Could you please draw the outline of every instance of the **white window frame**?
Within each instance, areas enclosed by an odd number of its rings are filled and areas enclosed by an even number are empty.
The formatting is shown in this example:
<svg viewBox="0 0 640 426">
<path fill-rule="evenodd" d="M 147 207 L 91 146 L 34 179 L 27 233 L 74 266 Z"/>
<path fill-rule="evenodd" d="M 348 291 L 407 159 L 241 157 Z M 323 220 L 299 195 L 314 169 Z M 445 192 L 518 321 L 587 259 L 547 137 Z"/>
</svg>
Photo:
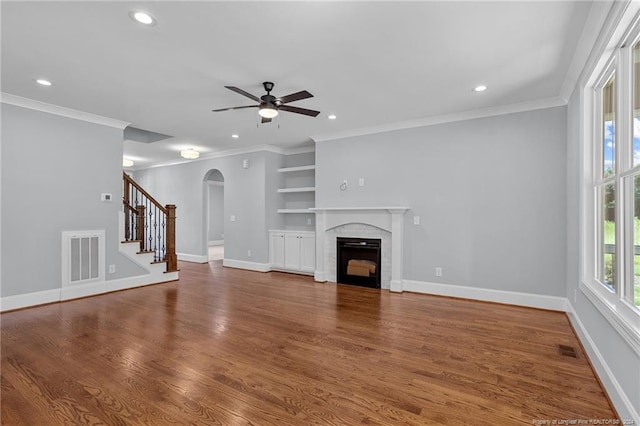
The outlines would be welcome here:
<svg viewBox="0 0 640 426">
<path fill-rule="evenodd" d="M 633 304 L 633 215 L 626 212 L 633 212 L 633 175 L 640 173 L 640 165 L 633 168 L 632 146 L 633 142 L 632 49 L 640 38 L 640 8 L 637 4 L 621 11 L 616 26 L 602 48 L 601 54 L 592 64 L 590 76 L 581 87 L 581 132 L 583 144 L 581 148 L 582 161 L 581 198 L 581 270 L 580 289 L 584 294 L 640 356 L 640 308 Z M 602 246 L 602 235 L 599 231 L 601 217 L 598 190 L 605 182 L 615 182 L 616 190 L 616 278 L 614 291 L 599 281 L 598 276 L 601 269 L 599 251 Z M 616 75 L 615 165 L 614 178 L 603 178 L 602 113 L 601 88 L 606 84 L 613 71 Z"/>
</svg>

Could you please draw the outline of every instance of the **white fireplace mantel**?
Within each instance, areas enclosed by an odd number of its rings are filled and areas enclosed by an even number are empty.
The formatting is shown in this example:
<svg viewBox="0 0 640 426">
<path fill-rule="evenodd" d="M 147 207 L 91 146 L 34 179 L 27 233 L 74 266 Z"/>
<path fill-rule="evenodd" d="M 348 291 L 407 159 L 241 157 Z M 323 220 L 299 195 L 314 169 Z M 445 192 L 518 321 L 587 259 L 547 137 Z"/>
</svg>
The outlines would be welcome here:
<svg viewBox="0 0 640 426">
<path fill-rule="evenodd" d="M 404 215 L 409 208 L 401 206 L 386 206 L 382 207 L 318 207 L 310 209 L 316 216 L 316 268 L 314 276 L 316 281 L 327 281 L 328 272 L 326 268 L 327 263 L 325 257 L 325 239 L 327 230 L 343 225 L 354 223 L 361 223 L 377 227 L 391 233 L 391 275 L 390 290 L 396 292 L 402 292 L 403 240 L 404 233 L 403 229 L 404 221 Z"/>
</svg>

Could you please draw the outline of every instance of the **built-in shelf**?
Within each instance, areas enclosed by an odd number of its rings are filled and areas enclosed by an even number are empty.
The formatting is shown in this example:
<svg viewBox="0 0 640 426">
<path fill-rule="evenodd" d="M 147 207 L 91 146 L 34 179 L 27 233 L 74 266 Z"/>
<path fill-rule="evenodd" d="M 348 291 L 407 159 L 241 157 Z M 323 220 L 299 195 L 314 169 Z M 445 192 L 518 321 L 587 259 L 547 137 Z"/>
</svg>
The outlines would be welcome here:
<svg viewBox="0 0 640 426">
<path fill-rule="evenodd" d="M 314 165 L 307 165 L 305 166 L 290 167 L 282 168 L 278 169 L 278 172 L 283 173 L 301 171 L 311 170 L 315 170 L 316 166 Z"/>
<path fill-rule="evenodd" d="M 301 187 L 297 188 L 282 188 L 278 189 L 279 194 L 280 193 L 289 193 L 310 192 L 315 192 L 315 187 Z"/>
<path fill-rule="evenodd" d="M 277 191 L 281 196 L 281 208 L 277 210 L 278 213 L 289 214 L 301 214 L 305 215 L 314 214 L 309 208 L 313 208 L 315 204 L 315 172 L 316 166 L 312 164 L 279 168 L 278 173 L 286 173 L 286 175 L 281 175 L 280 187 Z M 301 220 L 292 216 L 291 221 L 297 223 Z M 310 225 L 312 220 L 307 218 L 306 222 Z M 290 219 L 284 219 L 285 223 Z"/>
<path fill-rule="evenodd" d="M 312 211 L 307 208 L 308 209 L 278 209 L 277 212 L 280 213 L 293 213 L 297 214 L 302 213 L 306 213 L 310 214 L 313 213 Z"/>
</svg>

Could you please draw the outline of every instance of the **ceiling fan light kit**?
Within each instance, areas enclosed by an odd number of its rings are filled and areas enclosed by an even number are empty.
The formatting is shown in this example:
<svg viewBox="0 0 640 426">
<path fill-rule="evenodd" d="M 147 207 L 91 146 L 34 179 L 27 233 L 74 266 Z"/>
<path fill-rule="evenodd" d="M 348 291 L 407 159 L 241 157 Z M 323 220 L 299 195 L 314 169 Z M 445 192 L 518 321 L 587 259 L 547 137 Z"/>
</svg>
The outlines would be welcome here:
<svg viewBox="0 0 640 426">
<path fill-rule="evenodd" d="M 258 103 L 257 105 L 241 106 L 211 110 L 214 112 L 219 112 L 238 109 L 253 108 L 258 108 L 258 113 L 262 118 L 261 123 L 268 123 L 279 114 L 279 111 L 283 111 L 315 117 L 321 113 L 318 111 L 287 105 L 288 103 L 313 97 L 313 95 L 305 90 L 277 98 L 269 93 L 273 90 L 274 82 L 263 82 L 263 86 L 267 94 L 260 97 L 260 98 L 234 86 L 224 86 L 228 89 L 246 97 Z"/>
<path fill-rule="evenodd" d="M 271 119 L 277 116 L 278 115 L 278 111 L 277 110 L 274 106 L 266 105 L 261 105 L 258 113 L 261 117 Z"/>
</svg>

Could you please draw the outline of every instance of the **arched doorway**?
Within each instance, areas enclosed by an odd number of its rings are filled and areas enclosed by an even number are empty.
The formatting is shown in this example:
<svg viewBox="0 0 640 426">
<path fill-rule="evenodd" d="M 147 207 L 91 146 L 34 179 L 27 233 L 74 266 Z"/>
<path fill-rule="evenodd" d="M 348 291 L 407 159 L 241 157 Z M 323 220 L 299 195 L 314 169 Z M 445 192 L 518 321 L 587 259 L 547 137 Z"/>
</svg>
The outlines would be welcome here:
<svg viewBox="0 0 640 426">
<path fill-rule="evenodd" d="M 204 240 L 206 243 L 206 251 L 209 262 L 214 261 L 223 261 L 224 255 L 224 178 L 221 172 L 215 168 L 207 172 L 204 178 L 203 185 L 204 205 Z"/>
</svg>

